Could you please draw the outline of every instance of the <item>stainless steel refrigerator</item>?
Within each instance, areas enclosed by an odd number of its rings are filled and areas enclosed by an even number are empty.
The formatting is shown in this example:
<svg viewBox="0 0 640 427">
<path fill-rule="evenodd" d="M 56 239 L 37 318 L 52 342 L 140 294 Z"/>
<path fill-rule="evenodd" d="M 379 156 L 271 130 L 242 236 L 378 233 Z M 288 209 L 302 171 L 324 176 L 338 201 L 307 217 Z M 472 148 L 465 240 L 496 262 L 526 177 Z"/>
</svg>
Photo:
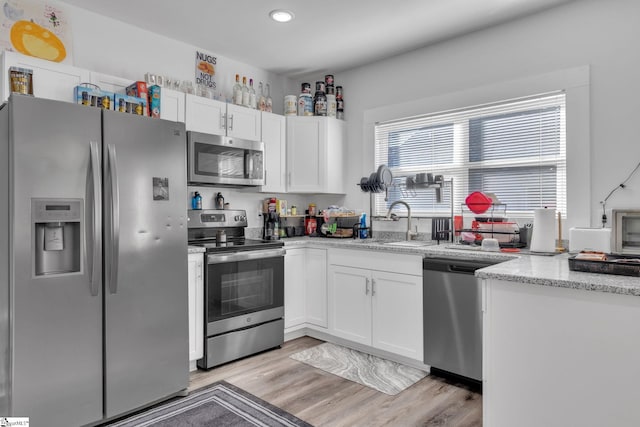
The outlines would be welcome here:
<svg viewBox="0 0 640 427">
<path fill-rule="evenodd" d="M 31 425 L 67 427 L 94 424 L 182 392 L 188 385 L 188 338 L 186 186 L 186 142 L 184 124 L 14 94 L 0 110 L 0 416 L 30 417 Z"/>
</svg>

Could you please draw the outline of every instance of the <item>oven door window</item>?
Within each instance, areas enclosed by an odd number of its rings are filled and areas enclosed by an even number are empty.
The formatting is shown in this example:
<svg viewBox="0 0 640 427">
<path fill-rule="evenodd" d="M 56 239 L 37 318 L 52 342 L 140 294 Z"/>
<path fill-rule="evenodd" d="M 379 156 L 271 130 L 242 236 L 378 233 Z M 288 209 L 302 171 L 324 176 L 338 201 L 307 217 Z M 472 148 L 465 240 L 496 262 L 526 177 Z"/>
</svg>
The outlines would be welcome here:
<svg viewBox="0 0 640 427">
<path fill-rule="evenodd" d="M 197 175 L 231 178 L 245 178 L 245 149 L 241 149 L 195 142 L 194 147 L 195 154 L 194 159 L 194 170 Z"/>
<path fill-rule="evenodd" d="M 211 322 L 249 313 L 283 306 L 284 300 L 284 257 L 275 257 L 264 259 L 233 262 L 221 264 L 209 264 L 207 274 L 207 288 L 208 322 Z"/>
</svg>

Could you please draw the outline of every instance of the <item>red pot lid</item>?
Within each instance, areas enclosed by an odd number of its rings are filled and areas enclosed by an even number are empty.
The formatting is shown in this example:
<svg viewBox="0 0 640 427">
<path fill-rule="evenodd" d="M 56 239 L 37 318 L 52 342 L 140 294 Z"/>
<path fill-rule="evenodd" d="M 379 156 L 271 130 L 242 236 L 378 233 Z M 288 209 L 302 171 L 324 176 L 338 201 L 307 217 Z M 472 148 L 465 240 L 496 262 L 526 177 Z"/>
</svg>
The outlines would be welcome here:
<svg viewBox="0 0 640 427">
<path fill-rule="evenodd" d="M 465 201 L 467 206 L 473 213 L 477 214 L 481 214 L 487 211 L 491 207 L 493 200 L 485 194 L 481 192 L 476 191 L 468 195 Z"/>
</svg>

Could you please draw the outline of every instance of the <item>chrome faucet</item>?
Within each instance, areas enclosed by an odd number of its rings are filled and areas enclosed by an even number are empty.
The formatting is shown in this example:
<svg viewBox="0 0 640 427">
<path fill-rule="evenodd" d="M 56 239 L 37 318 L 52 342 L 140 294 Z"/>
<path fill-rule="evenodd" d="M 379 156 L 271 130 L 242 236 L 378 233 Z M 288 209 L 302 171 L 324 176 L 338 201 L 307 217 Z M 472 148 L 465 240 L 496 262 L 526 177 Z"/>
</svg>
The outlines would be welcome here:
<svg viewBox="0 0 640 427">
<path fill-rule="evenodd" d="M 389 208 L 386 217 L 387 220 L 391 219 L 391 212 L 394 207 L 399 204 L 404 205 L 407 209 L 408 212 L 407 223 L 406 241 L 412 240 L 416 233 L 411 231 L 411 208 L 407 202 L 399 200 L 392 203 Z"/>
</svg>

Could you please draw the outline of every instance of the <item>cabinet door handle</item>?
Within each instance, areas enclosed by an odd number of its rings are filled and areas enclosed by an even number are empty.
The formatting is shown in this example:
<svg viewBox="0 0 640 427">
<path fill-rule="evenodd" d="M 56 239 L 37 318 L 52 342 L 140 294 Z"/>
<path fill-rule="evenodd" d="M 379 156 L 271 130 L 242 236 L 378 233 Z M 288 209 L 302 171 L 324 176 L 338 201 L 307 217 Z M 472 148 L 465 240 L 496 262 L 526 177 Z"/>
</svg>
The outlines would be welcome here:
<svg viewBox="0 0 640 427">
<path fill-rule="evenodd" d="M 287 182 L 288 186 L 291 186 L 291 172 L 289 172 L 288 175 Z"/>
<path fill-rule="evenodd" d="M 375 296 L 375 279 L 373 279 L 371 280 L 372 284 L 371 289 L 372 296 Z"/>
<path fill-rule="evenodd" d="M 225 129 L 226 127 L 226 114 L 221 114 L 220 117 L 220 127 L 221 129 Z"/>
<path fill-rule="evenodd" d="M 233 130 L 233 120 L 234 116 L 232 113 L 229 117 L 229 130 Z"/>
<path fill-rule="evenodd" d="M 366 278 L 365 293 L 365 295 L 368 295 L 369 293 L 369 289 L 370 279 L 368 278 Z"/>
</svg>

